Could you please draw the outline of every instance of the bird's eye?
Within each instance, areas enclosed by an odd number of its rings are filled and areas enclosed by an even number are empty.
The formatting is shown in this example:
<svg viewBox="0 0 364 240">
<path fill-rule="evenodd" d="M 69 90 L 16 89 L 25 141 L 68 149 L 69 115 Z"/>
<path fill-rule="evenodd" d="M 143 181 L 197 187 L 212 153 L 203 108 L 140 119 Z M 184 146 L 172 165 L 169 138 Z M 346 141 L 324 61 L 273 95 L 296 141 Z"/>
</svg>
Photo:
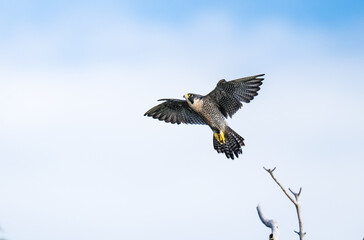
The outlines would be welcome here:
<svg viewBox="0 0 364 240">
<path fill-rule="evenodd" d="M 193 94 L 190 94 L 190 97 L 193 97 Z"/>
</svg>

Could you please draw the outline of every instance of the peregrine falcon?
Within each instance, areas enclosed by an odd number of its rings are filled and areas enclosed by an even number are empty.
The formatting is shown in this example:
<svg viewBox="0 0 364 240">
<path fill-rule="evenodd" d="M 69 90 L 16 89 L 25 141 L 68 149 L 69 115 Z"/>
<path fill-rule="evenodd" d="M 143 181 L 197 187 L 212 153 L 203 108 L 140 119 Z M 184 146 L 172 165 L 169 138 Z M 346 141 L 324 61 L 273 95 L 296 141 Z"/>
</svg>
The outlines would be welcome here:
<svg viewBox="0 0 364 240">
<path fill-rule="evenodd" d="M 226 157 L 234 160 L 234 154 L 237 158 L 242 152 L 242 146 L 244 146 L 244 139 L 227 125 L 226 119 L 236 113 L 242 106 L 242 102 L 249 103 L 258 93 L 262 84 L 264 74 L 251 76 L 228 81 L 224 79 L 220 80 L 214 90 L 204 96 L 197 94 L 189 93 L 183 96 L 186 100 L 174 99 L 163 99 L 157 100 L 164 102 L 147 111 L 144 115 L 172 124 L 177 123 L 209 125 L 213 132 L 213 148 L 219 153 L 225 153 Z"/>
</svg>

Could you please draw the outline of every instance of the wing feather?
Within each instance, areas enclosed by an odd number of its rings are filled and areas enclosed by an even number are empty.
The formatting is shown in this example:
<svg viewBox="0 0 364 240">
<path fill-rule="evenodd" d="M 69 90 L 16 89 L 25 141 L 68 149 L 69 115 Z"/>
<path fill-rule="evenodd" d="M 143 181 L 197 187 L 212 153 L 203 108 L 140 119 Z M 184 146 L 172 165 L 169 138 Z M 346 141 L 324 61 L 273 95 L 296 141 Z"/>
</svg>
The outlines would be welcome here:
<svg viewBox="0 0 364 240">
<path fill-rule="evenodd" d="M 259 74 L 261 75 L 256 75 L 237 79 L 229 81 L 223 79 L 219 81 L 215 89 L 208 94 L 207 96 L 216 102 L 220 110 L 224 115 L 227 119 L 228 116 L 232 117 L 242 106 L 242 102 L 249 103 L 254 97 L 258 95 L 257 91 L 259 91 L 262 84 L 264 74 Z"/>
<path fill-rule="evenodd" d="M 194 111 L 190 108 L 188 104 L 185 100 L 175 99 L 161 99 L 158 101 L 164 101 L 164 102 L 152 108 L 145 113 L 144 116 L 148 116 L 168 123 L 177 124 L 183 123 L 188 124 L 197 124 L 206 125 L 205 121 Z"/>
</svg>

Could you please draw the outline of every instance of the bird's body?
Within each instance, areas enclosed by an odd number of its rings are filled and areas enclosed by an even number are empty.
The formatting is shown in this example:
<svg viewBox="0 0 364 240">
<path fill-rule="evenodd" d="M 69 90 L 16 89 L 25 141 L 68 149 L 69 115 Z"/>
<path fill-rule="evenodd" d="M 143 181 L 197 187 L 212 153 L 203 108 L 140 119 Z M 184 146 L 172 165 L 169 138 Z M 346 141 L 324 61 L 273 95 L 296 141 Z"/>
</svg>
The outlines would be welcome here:
<svg viewBox="0 0 364 240">
<path fill-rule="evenodd" d="M 237 158 L 242 152 L 241 146 L 244 146 L 244 139 L 227 125 L 226 119 L 229 115 L 231 118 L 233 114 L 240 109 L 242 105 L 241 101 L 248 103 L 256 96 L 260 86 L 262 83 L 264 74 L 233 80 L 228 82 L 223 79 L 219 81 L 215 89 L 205 96 L 189 93 L 183 97 L 187 100 L 171 99 L 160 99 L 164 102 L 152 108 L 144 114 L 157 119 L 172 123 L 201 124 L 210 126 L 213 132 L 213 147 L 220 153 L 225 153 L 226 157 L 234 160 L 234 154 Z"/>
<path fill-rule="evenodd" d="M 200 115 L 207 125 L 209 125 L 212 130 L 215 131 L 224 130 L 227 123 L 225 118 L 214 102 L 210 100 L 208 96 L 204 97 L 200 95 L 200 98 L 195 99 L 193 103 L 194 104 L 192 104 L 187 97 L 187 102 L 189 106 L 190 107 L 197 113 Z M 193 94 L 194 97 L 197 94 Z"/>
</svg>

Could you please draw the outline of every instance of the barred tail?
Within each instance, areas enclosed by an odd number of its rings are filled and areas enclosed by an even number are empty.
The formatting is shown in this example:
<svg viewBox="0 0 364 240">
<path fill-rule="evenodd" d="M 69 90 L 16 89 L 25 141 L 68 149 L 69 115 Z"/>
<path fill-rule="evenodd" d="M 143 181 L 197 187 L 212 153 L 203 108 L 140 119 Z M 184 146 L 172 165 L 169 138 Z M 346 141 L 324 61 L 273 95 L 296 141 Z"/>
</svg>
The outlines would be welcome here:
<svg viewBox="0 0 364 240">
<path fill-rule="evenodd" d="M 234 159 L 234 153 L 237 158 L 239 156 L 238 155 L 242 153 L 242 149 L 241 146 L 244 146 L 244 138 L 242 137 L 229 127 L 227 126 L 224 133 L 217 133 L 219 137 L 221 134 L 225 140 L 223 141 L 220 139 L 219 141 L 214 134 L 213 141 L 213 145 L 215 150 L 219 153 L 225 153 L 226 157 L 229 158 Z"/>
</svg>

